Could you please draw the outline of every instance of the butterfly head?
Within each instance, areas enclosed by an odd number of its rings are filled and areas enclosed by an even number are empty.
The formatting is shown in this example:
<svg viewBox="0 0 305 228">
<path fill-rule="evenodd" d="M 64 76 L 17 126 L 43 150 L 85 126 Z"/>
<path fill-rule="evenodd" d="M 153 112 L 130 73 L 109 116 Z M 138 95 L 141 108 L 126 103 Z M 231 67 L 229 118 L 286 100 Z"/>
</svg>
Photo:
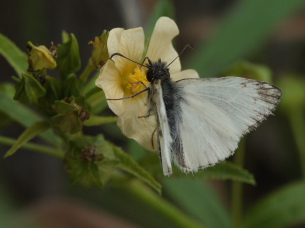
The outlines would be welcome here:
<svg viewBox="0 0 305 228">
<path fill-rule="evenodd" d="M 148 68 L 146 76 L 148 81 L 151 82 L 155 81 L 156 80 L 161 79 L 159 80 L 165 79 L 170 77 L 169 69 L 166 64 L 166 63 L 161 61 L 161 59 L 160 59 L 156 62 L 150 62 L 152 61 L 148 59 L 149 64 L 148 62 L 147 66 Z"/>
</svg>

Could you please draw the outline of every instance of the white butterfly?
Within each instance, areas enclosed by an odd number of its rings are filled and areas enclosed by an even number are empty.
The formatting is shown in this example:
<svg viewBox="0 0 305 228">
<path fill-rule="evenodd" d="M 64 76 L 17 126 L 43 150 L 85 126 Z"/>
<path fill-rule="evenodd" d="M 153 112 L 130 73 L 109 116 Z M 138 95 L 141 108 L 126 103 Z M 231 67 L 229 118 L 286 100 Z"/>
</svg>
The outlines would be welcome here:
<svg viewBox="0 0 305 228">
<path fill-rule="evenodd" d="M 161 161 L 164 175 L 168 175 L 172 174 L 172 159 L 179 168 L 185 172 L 194 172 L 222 161 L 234 153 L 242 136 L 258 126 L 265 118 L 273 112 L 281 99 L 281 90 L 277 87 L 268 83 L 239 77 L 206 78 L 186 79 L 174 82 L 171 80 L 168 65 L 160 60 L 156 62 L 151 62 L 148 58 L 148 65 L 142 65 L 148 68 L 147 75 L 147 79 L 150 83 L 149 87 L 138 93 L 130 97 L 120 98 L 123 99 L 131 98 L 148 90 L 148 103 L 150 108 L 148 115 L 156 115 L 157 122 L 156 131 L 158 135 L 159 149 L 159 154 Z M 128 59 L 128 58 L 118 53 L 116 53 L 111 56 L 118 55 Z M 107 99 L 110 100 L 120 100 L 118 99 Z"/>
</svg>

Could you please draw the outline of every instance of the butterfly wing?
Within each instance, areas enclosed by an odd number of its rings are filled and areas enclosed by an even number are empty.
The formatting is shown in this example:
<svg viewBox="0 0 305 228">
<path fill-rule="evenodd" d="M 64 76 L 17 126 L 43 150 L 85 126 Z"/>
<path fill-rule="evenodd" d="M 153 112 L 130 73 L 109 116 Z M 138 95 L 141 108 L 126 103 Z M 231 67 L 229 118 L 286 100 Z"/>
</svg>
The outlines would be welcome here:
<svg viewBox="0 0 305 228">
<path fill-rule="evenodd" d="M 234 153 L 240 139 L 243 135 L 259 125 L 264 119 L 274 111 L 281 98 L 281 90 L 275 86 L 267 83 L 238 77 L 225 77 L 221 78 L 197 79 L 185 79 L 176 82 L 177 88 L 183 99 L 180 99 L 181 116 L 176 118 L 179 126 L 178 136 L 172 137 L 180 139 L 173 142 L 173 148 L 180 148 L 179 150 L 172 150 L 172 155 L 176 165 L 186 172 L 196 172 L 198 169 L 210 166 L 223 160 Z M 178 147 L 174 144 L 180 145 Z"/>
</svg>

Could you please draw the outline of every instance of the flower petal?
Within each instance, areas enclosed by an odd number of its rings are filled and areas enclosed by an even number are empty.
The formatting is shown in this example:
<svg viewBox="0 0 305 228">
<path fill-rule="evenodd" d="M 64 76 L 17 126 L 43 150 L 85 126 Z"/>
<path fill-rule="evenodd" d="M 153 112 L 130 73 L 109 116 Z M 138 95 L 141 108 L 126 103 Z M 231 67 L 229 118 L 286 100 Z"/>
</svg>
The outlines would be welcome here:
<svg viewBox="0 0 305 228">
<path fill-rule="evenodd" d="M 121 130 L 124 135 L 135 140 L 142 146 L 146 149 L 152 151 L 156 151 L 158 147 L 157 137 L 157 133 L 155 133 L 156 125 L 156 118 L 153 113 L 150 117 L 145 117 L 148 113 L 146 104 L 146 100 L 138 100 L 128 99 L 124 101 L 125 111 L 123 115 L 119 116 L 118 123 L 117 121 L 118 126 Z"/>
<path fill-rule="evenodd" d="M 107 42 L 108 52 L 110 57 L 113 53 L 116 53 L 120 51 L 119 48 L 122 32 L 125 30 L 122 28 L 115 28 L 115 29 L 110 30 Z"/>
<path fill-rule="evenodd" d="M 173 81 L 177 81 L 182 79 L 191 78 L 199 78 L 199 76 L 197 72 L 197 71 L 190 69 L 186 70 L 185 70 L 175 73 L 171 74 L 171 78 Z"/>
<path fill-rule="evenodd" d="M 167 17 L 161 17 L 156 23 L 153 33 L 151 37 L 148 49 L 146 55 L 148 57 L 153 61 L 157 61 L 160 57 L 162 61 L 169 63 L 177 57 L 178 55 L 172 44 L 172 39 L 179 34 L 179 30 L 175 22 L 171 19 Z M 170 66 L 170 72 L 173 73 L 177 72 L 181 70 L 181 66 L 179 58 L 173 62 Z"/>
<path fill-rule="evenodd" d="M 116 29 L 111 30 L 109 34 L 108 42 L 111 42 L 108 46 L 108 50 L 110 56 L 115 53 L 119 53 L 134 61 L 139 62 L 143 56 L 144 46 L 144 40 L 145 38 L 143 28 L 136 28 L 132 29 L 124 30 L 123 31 Z M 113 58 L 116 67 L 120 72 L 122 76 L 126 76 L 133 71 L 136 66 L 135 63 L 120 56 L 116 56 Z M 116 45 L 116 47 L 113 46 Z"/>
<path fill-rule="evenodd" d="M 97 87 L 101 88 L 104 90 L 106 98 L 116 99 L 124 97 L 124 92 L 121 86 L 119 86 L 121 83 L 121 79 L 120 72 L 116 69 L 115 64 L 114 62 L 110 60 L 111 61 L 107 61 L 103 68 L 101 69 L 100 74 L 95 83 Z M 123 100 L 110 101 L 108 100 L 107 102 L 109 107 L 115 114 L 119 116 L 120 115 L 124 112 Z"/>
</svg>

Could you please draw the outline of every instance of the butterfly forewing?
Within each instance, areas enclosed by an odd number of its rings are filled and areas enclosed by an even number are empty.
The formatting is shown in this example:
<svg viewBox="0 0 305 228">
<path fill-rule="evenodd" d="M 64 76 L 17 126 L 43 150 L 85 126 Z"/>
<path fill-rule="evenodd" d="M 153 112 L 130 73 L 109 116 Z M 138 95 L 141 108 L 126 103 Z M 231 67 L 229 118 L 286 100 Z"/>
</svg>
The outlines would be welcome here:
<svg viewBox="0 0 305 228">
<path fill-rule="evenodd" d="M 192 172 L 196 172 L 199 168 L 203 168 L 214 164 L 225 159 L 233 153 L 237 146 L 241 136 L 258 126 L 264 119 L 274 111 L 281 98 L 281 90 L 275 86 L 267 83 L 238 77 L 224 77 L 222 78 L 198 79 L 186 79 L 176 82 L 177 90 L 182 97 L 179 102 L 182 113 L 175 118 L 179 123 L 179 138 L 180 142 L 173 142 L 181 144 L 180 150 L 171 150 L 175 162 L 183 171 Z"/>
</svg>

